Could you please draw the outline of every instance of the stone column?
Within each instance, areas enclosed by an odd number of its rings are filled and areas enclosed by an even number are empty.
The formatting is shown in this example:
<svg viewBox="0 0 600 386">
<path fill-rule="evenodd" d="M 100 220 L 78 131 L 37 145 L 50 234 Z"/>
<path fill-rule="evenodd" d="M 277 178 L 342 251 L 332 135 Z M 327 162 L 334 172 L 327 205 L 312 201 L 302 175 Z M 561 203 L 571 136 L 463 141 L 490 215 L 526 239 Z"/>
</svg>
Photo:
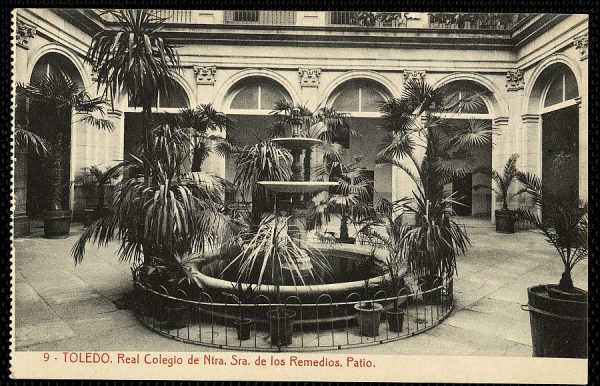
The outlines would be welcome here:
<svg viewBox="0 0 600 386">
<path fill-rule="evenodd" d="M 542 122 L 540 114 L 524 114 L 521 118 L 522 126 L 520 133 L 520 152 L 521 156 L 518 165 L 520 171 L 532 173 L 541 178 L 542 176 Z M 519 207 L 524 208 L 533 208 L 533 203 L 531 199 L 528 195 L 524 194 L 518 197 Z"/>
<path fill-rule="evenodd" d="M 492 154 L 492 169 L 501 172 L 508 158 L 515 152 L 515 130 L 513 130 L 508 126 L 509 118 L 507 117 L 498 117 L 493 120 L 492 125 L 495 135 L 493 139 Z M 495 210 L 501 208 L 501 203 L 497 202 L 497 195 L 492 191 L 491 198 L 491 219 L 492 223 L 495 223 Z M 494 181 L 491 181 L 492 187 L 495 185 Z"/>
<path fill-rule="evenodd" d="M 217 75 L 217 67 L 213 65 L 194 65 L 193 69 L 196 79 L 197 95 L 196 105 L 207 104 L 213 102 L 214 86 Z M 203 164 L 201 169 L 205 172 L 214 174 L 224 178 L 225 176 L 225 158 L 215 154 L 210 154 Z M 225 137 L 227 133 L 217 130 L 207 132 L 207 134 L 214 136 Z"/>
<path fill-rule="evenodd" d="M 14 171 L 13 184 L 15 204 L 13 216 L 14 217 L 13 232 L 14 237 L 22 237 L 30 234 L 30 226 L 27 214 L 27 164 L 28 154 L 27 150 L 14 148 Z M 29 41 L 34 38 L 37 32 L 36 27 L 26 24 L 19 20 L 16 21 L 16 40 L 15 55 L 14 78 L 14 82 L 28 82 L 27 75 L 27 60 L 29 49 Z"/>
<path fill-rule="evenodd" d="M 585 34 L 575 37 L 573 43 L 579 54 L 581 74 L 581 88 L 579 92 L 580 97 L 579 102 L 579 139 L 578 143 L 579 151 L 578 157 L 579 167 L 579 197 L 583 200 L 588 201 L 588 59 L 588 36 L 587 32 Z"/>
</svg>

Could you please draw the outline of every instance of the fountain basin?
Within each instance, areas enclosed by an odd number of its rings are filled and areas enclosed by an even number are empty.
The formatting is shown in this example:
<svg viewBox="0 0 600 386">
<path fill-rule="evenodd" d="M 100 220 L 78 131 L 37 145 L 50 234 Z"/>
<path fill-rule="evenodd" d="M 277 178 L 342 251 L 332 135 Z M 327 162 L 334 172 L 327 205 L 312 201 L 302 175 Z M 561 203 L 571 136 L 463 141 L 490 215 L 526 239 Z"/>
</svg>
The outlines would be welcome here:
<svg viewBox="0 0 600 386">
<path fill-rule="evenodd" d="M 331 187 L 338 185 L 338 182 L 322 181 L 261 181 L 256 183 L 263 186 L 276 193 L 297 193 L 301 194 L 321 192 L 327 190 Z"/>
</svg>

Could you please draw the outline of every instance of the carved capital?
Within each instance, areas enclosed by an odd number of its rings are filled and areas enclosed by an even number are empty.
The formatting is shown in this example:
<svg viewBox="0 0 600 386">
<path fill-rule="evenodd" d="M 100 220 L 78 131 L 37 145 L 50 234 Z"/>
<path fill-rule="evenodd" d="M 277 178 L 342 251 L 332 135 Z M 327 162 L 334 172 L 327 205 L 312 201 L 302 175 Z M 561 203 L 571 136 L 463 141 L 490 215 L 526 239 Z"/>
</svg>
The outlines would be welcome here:
<svg viewBox="0 0 600 386">
<path fill-rule="evenodd" d="M 16 39 L 17 45 L 23 48 L 28 49 L 28 44 L 30 39 L 31 39 L 35 36 L 37 32 L 36 27 L 28 25 L 18 20 L 17 19 L 16 28 Z"/>
<path fill-rule="evenodd" d="M 586 34 L 578 36 L 573 38 L 573 44 L 574 46 L 580 54 L 580 60 L 582 61 L 588 58 L 588 35 L 586 32 Z"/>
<path fill-rule="evenodd" d="M 300 83 L 302 87 L 318 87 L 319 83 L 319 79 L 321 74 L 321 69 L 315 68 L 298 68 L 298 72 L 300 76 Z"/>
<path fill-rule="evenodd" d="M 405 70 L 407 69 L 403 70 L 403 74 L 405 81 L 410 80 L 408 79 L 419 80 L 423 80 L 426 76 L 426 71 L 424 70 Z"/>
<path fill-rule="evenodd" d="M 196 76 L 196 83 L 199 85 L 214 85 L 216 78 L 217 69 L 214 65 L 212 66 L 193 66 L 193 70 Z"/>
<path fill-rule="evenodd" d="M 524 89 L 525 82 L 523 70 L 519 69 L 511 70 L 507 71 L 506 78 L 506 86 L 508 91 L 515 91 Z"/>
</svg>

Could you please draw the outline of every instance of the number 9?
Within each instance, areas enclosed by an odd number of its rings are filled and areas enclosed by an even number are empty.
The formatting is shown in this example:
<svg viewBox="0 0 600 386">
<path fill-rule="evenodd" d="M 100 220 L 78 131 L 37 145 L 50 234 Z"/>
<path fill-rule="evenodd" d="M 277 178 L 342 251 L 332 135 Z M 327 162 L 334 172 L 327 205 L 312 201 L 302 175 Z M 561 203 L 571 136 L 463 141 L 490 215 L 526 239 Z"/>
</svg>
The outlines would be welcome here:
<svg viewBox="0 0 600 386">
<path fill-rule="evenodd" d="M 44 362 L 45 362 L 49 361 L 50 357 L 49 353 L 44 353 L 43 356 Z"/>
</svg>

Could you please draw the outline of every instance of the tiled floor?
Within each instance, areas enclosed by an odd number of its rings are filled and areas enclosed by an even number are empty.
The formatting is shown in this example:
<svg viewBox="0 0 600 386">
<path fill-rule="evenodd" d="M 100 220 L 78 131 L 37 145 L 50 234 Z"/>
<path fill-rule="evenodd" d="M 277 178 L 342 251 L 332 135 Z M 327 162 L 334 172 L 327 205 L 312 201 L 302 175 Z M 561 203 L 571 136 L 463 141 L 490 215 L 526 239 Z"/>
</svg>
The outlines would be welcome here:
<svg viewBox="0 0 600 386">
<path fill-rule="evenodd" d="M 69 252 L 82 227 L 74 224 L 70 238 L 61 240 L 42 239 L 40 228 L 34 228 L 32 236 L 15 240 L 16 278 L 16 347 L 20 350 L 113 350 L 186 351 L 211 350 L 162 337 L 143 327 L 129 310 L 118 310 L 112 301 L 119 299 L 131 289 L 131 273 L 128 264 L 119 262 L 115 255 L 116 243 L 103 249 L 89 248 L 82 265 L 75 266 Z M 561 261 L 552 248 L 540 235 L 532 231 L 521 231 L 512 235 L 497 234 L 487 220 L 463 219 L 473 243 L 466 256 L 460 256 L 458 264 L 458 276 L 455 280 L 455 310 L 441 325 L 413 337 L 381 345 L 343 350 L 349 352 L 392 354 L 510 356 L 531 356 L 529 316 L 519 306 L 527 302 L 527 288 L 537 284 L 557 282 L 562 271 Z M 574 284 L 587 290 L 587 261 L 583 261 L 573 272 Z"/>
</svg>

